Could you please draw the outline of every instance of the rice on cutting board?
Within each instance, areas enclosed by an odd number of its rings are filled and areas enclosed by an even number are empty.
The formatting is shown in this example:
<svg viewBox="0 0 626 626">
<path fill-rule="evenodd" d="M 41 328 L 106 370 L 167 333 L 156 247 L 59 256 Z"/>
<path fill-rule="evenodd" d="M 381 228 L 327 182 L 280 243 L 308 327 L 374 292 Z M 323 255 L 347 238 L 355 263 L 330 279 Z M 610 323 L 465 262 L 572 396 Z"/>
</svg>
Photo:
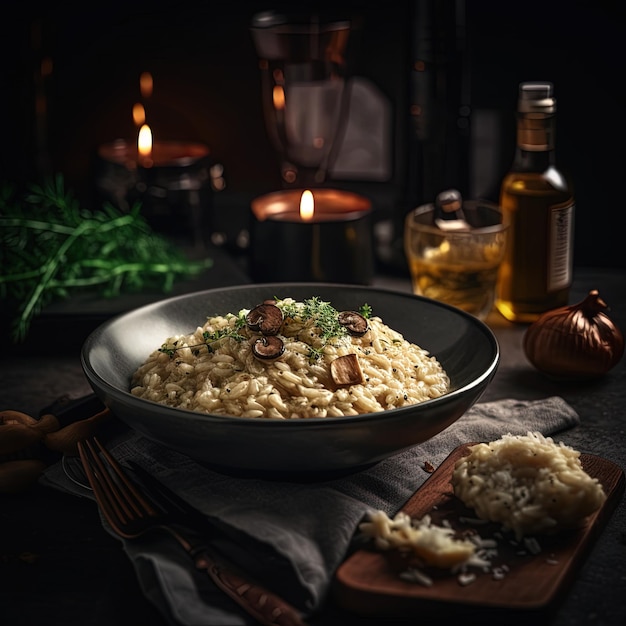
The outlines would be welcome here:
<svg viewBox="0 0 626 626">
<path fill-rule="evenodd" d="M 457 461 L 451 480 L 455 495 L 481 519 L 499 523 L 506 529 L 515 533 L 516 539 L 535 534 L 549 533 L 575 526 L 586 517 L 600 508 L 606 497 L 601 484 L 586 473 L 580 461 L 580 452 L 561 442 L 557 444 L 551 437 L 546 437 L 537 432 L 528 432 L 525 436 L 508 434 L 497 440 L 472 446 L 468 454 Z"/>
</svg>

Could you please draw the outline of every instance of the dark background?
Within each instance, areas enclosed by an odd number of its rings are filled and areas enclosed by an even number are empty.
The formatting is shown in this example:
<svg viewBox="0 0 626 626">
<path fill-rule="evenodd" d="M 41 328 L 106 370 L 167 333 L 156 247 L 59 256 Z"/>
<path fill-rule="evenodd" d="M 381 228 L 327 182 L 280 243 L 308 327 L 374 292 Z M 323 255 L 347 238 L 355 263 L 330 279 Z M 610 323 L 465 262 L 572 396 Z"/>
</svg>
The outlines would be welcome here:
<svg viewBox="0 0 626 626">
<path fill-rule="evenodd" d="M 622 3 L 603 0 L 570 2 L 529 0 L 524 2 L 417 0 L 412 2 L 300 3 L 298 8 L 349 15 L 355 27 L 348 50 L 349 72 L 371 80 L 393 105 L 393 172 L 387 181 L 333 181 L 340 186 L 354 187 L 372 198 L 379 220 L 390 220 L 396 245 L 400 237 L 402 217 L 412 208 L 447 187 L 458 187 L 464 194 L 497 199 L 499 183 L 513 159 L 517 86 L 523 80 L 553 80 L 558 101 L 557 164 L 573 178 L 577 201 L 574 262 L 578 266 L 626 267 L 622 229 L 626 98 L 624 94 L 626 22 Z M 244 229 L 252 197 L 281 187 L 277 157 L 268 139 L 261 111 L 258 60 L 249 29 L 254 13 L 269 9 L 293 9 L 293 3 L 231 2 L 176 2 L 37 3 L 13 1 L 5 4 L 5 17 L 11 7 L 14 17 L 2 19 L 0 67 L 0 179 L 22 184 L 59 171 L 86 206 L 94 203 L 93 162 L 97 145 L 119 138 L 133 139 L 132 106 L 139 98 L 139 74 L 149 70 L 155 79 L 149 114 L 155 137 L 203 141 L 210 145 L 214 159 L 223 165 L 228 188 L 215 196 L 215 211 Z M 416 118 L 414 105 L 428 87 L 431 115 Z M 52 73 L 36 84 L 42 60 L 53 59 Z M 37 88 L 45 101 L 45 111 L 36 114 Z M 414 62 L 426 58 L 426 73 L 416 73 Z M 405 271 L 401 261 L 390 259 L 390 270 Z"/>
</svg>

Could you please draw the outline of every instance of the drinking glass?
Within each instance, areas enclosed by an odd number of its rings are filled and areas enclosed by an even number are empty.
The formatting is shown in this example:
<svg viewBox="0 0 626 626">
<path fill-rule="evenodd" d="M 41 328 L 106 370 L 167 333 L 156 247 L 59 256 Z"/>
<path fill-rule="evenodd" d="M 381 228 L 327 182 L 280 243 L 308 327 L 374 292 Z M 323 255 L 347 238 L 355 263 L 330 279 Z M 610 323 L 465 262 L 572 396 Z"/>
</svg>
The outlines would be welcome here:
<svg viewBox="0 0 626 626">
<path fill-rule="evenodd" d="M 463 201 L 463 212 L 466 223 L 464 228 L 449 229 L 438 226 L 436 208 L 434 204 L 423 205 L 410 212 L 405 218 L 404 245 L 414 293 L 452 305 L 484 321 L 493 308 L 498 272 L 504 255 L 508 226 L 504 221 L 501 208 L 489 201 Z"/>
</svg>

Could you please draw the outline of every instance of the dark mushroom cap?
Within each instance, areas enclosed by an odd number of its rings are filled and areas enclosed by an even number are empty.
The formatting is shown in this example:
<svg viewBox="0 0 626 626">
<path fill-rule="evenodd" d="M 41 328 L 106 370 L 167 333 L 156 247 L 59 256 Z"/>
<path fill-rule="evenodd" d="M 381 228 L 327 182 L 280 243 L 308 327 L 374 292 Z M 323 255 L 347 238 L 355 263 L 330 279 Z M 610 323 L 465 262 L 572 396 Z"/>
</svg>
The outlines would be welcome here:
<svg viewBox="0 0 626 626">
<path fill-rule="evenodd" d="M 253 308 L 246 316 L 246 322 L 251 330 L 260 332 L 265 335 L 276 335 L 280 331 L 283 321 L 283 315 L 281 310 L 274 304 L 265 302 Z"/>
<path fill-rule="evenodd" d="M 282 339 L 274 335 L 269 336 L 260 336 L 252 343 L 252 351 L 255 357 L 262 360 L 267 360 L 279 358 L 284 353 L 285 347 Z"/>
<path fill-rule="evenodd" d="M 368 331 L 369 327 L 367 320 L 360 314 L 354 311 L 344 311 L 339 313 L 338 318 L 339 323 L 344 326 L 351 335 L 360 336 L 364 335 Z"/>
</svg>

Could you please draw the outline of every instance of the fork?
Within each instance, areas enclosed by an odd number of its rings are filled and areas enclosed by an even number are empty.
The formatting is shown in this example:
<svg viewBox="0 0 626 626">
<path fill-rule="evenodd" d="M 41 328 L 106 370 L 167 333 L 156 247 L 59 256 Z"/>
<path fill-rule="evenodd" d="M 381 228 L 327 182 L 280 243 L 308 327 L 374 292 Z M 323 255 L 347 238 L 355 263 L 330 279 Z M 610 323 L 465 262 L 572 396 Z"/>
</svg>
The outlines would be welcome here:
<svg viewBox="0 0 626 626">
<path fill-rule="evenodd" d="M 79 455 L 86 475 L 100 510 L 114 532 L 123 539 L 133 539 L 157 530 L 168 533 L 186 550 L 199 570 L 205 570 L 216 585 L 258 622 L 267 626 L 306 626 L 296 609 L 277 595 L 220 560 L 206 545 L 198 543 L 191 535 L 180 529 L 180 525 L 184 525 L 184 519 L 164 507 L 148 496 L 147 492 L 142 493 L 123 468 L 95 436 L 78 442 Z"/>
</svg>

